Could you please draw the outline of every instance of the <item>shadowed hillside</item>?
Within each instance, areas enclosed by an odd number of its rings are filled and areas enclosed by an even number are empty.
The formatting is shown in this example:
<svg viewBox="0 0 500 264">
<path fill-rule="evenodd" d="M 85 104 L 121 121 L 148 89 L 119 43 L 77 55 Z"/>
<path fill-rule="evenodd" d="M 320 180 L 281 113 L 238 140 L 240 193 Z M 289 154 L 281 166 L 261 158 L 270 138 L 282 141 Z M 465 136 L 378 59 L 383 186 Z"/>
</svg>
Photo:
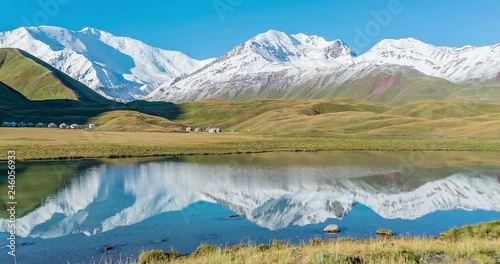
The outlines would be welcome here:
<svg viewBox="0 0 500 264">
<path fill-rule="evenodd" d="M 133 111 L 137 113 L 123 122 L 130 125 L 135 124 L 141 129 L 141 113 L 154 115 L 163 120 L 176 118 L 179 112 L 178 107 L 174 104 L 166 102 L 151 103 L 147 102 L 135 102 L 128 104 L 118 103 L 107 99 L 94 92 L 94 91 L 44 62 L 25 52 L 17 49 L 3 48 L 0 52 L 0 122 L 8 121 L 13 122 L 73 123 L 84 124 L 89 123 L 91 119 L 116 110 Z M 121 115 L 126 115 L 124 111 L 113 115 L 117 118 Z"/>
<path fill-rule="evenodd" d="M 28 100 L 20 93 L 15 90 L 4 83 L 0 81 L 0 107 L 7 108 L 7 107 L 11 107 L 17 105 L 25 105 L 29 104 L 29 100 Z"/>
</svg>

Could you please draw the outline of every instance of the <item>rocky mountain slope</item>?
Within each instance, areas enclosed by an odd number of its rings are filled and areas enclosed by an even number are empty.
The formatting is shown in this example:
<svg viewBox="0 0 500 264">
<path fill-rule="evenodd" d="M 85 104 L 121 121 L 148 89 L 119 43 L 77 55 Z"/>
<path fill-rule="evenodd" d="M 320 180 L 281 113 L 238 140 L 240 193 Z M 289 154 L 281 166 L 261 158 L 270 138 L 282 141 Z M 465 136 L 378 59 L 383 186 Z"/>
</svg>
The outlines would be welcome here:
<svg viewBox="0 0 500 264">
<path fill-rule="evenodd" d="M 0 47 L 19 48 L 39 58 L 93 89 L 97 92 L 108 97 L 129 100 L 141 98 L 153 91 L 156 87 L 193 71 L 208 62 L 195 60 L 180 52 L 164 50 L 149 46 L 140 41 L 125 37 L 117 37 L 107 32 L 91 28 L 85 28 L 79 31 L 74 31 L 57 27 L 42 26 L 38 27 L 28 27 L 0 33 Z"/>
<path fill-rule="evenodd" d="M 183 102 L 213 98 L 221 98 L 231 100 L 242 100 L 259 97 L 274 98 L 329 98 L 339 96 L 346 91 L 342 88 L 350 87 L 348 94 L 358 94 L 357 98 L 386 102 L 392 100 L 379 100 L 380 95 L 392 87 L 404 92 L 411 88 L 407 83 L 418 82 L 418 89 L 429 88 L 429 92 L 422 99 L 441 99 L 435 96 L 436 90 L 454 87 L 453 91 L 443 93 L 449 95 L 461 89 L 467 89 L 469 84 L 491 84 L 500 80 L 500 45 L 476 48 L 469 46 L 461 48 L 436 47 L 414 39 L 384 40 L 363 55 L 359 56 L 340 40 L 329 42 L 318 36 L 307 36 L 303 34 L 291 35 L 276 31 L 270 31 L 255 37 L 240 45 L 205 67 L 174 83 L 167 83 L 148 96 L 148 100 L 173 101 Z M 362 95 L 357 91 L 366 90 Z"/>
</svg>

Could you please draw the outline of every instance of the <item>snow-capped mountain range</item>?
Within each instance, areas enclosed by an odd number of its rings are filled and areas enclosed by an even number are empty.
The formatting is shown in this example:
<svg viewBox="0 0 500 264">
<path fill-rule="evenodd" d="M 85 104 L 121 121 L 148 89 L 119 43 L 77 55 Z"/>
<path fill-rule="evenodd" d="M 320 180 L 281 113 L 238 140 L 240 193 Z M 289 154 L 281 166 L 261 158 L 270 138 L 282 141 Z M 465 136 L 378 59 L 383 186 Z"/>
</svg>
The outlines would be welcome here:
<svg viewBox="0 0 500 264">
<path fill-rule="evenodd" d="M 396 40 L 383 40 L 367 52 L 359 56 L 341 40 L 328 41 L 321 37 L 298 34 L 293 35 L 273 30 L 257 35 L 216 59 L 195 60 L 180 52 L 168 51 L 148 46 L 140 41 L 124 37 L 116 37 L 106 32 L 90 28 L 74 31 L 56 27 L 41 26 L 22 28 L 11 31 L 0 33 L 0 47 L 20 48 L 45 61 L 102 94 L 112 98 L 128 100 L 141 99 L 180 102 L 205 99 L 215 97 L 228 99 L 278 96 L 297 97 L 293 94 L 287 94 L 291 87 L 306 87 L 310 89 L 333 89 L 346 81 L 360 79 L 382 68 L 397 72 L 398 68 L 411 68 L 426 75 L 445 79 L 456 84 L 468 84 L 500 82 L 500 44 L 482 47 L 467 46 L 462 48 L 436 47 L 411 38 Z"/>
<path fill-rule="evenodd" d="M 109 33 L 91 28 L 85 28 L 80 31 L 73 31 L 57 27 L 40 26 L 42 27 L 28 27 L 0 33 L 0 47 L 9 47 L 22 49 L 41 59 L 91 88 L 102 95 L 113 98 L 119 98 L 127 100 L 132 100 L 142 98 L 164 83 L 183 76 L 203 66 L 210 61 L 197 61 L 180 52 L 164 50 L 149 46 L 140 41 L 124 37 L 116 37 Z"/>
<path fill-rule="evenodd" d="M 340 40 L 329 42 L 318 36 L 307 36 L 302 34 L 292 35 L 276 31 L 270 31 L 259 35 L 240 45 L 202 69 L 175 83 L 165 84 L 147 97 L 149 100 L 170 101 L 192 101 L 215 97 L 227 99 L 246 99 L 258 97 L 289 97 L 293 98 L 314 97 L 314 92 L 324 89 L 332 90 L 350 80 L 359 80 L 370 74 L 378 74 L 382 68 L 384 74 L 390 75 L 401 71 L 405 72 L 410 68 L 430 76 L 442 78 L 455 83 L 463 84 L 500 81 L 500 45 L 475 48 L 471 46 L 460 48 L 436 47 L 411 38 L 398 40 L 384 40 L 365 53 L 359 56 Z M 299 90 L 290 89 L 298 86 Z"/>
<path fill-rule="evenodd" d="M 220 204 L 260 226 L 273 230 L 295 225 L 300 226 L 321 223 L 330 218 L 343 218 L 359 203 L 367 206 L 385 219 L 415 219 L 437 211 L 459 209 L 500 211 L 500 179 L 494 174 L 473 172 L 455 173 L 415 186 L 396 185 L 392 180 L 382 180 L 401 173 L 398 167 L 364 166 L 335 166 L 315 168 L 305 165 L 287 169 L 252 166 L 209 165 L 179 162 L 150 162 L 139 165 L 99 165 L 84 171 L 62 190 L 50 197 L 39 208 L 16 220 L 17 234 L 23 237 L 53 238 L 78 233 L 92 235 L 135 224 L 162 213 L 182 210 L 200 201 Z M 4 219 L 0 219 L 0 232 L 6 232 L 8 222 Z"/>
</svg>

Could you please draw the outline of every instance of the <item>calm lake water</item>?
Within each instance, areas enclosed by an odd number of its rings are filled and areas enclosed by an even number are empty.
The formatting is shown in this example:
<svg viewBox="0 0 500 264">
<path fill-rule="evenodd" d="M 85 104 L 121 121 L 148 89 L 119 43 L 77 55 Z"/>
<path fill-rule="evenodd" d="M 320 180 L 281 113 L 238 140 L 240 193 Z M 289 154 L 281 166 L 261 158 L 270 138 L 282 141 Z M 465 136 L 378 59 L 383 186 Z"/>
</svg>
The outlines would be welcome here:
<svg viewBox="0 0 500 264">
<path fill-rule="evenodd" d="M 26 163 L 20 164 L 17 173 L 17 263 L 98 263 L 105 258 L 119 259 L 134 258 L 143 250 L 158 249 L 169 251 L 173 248 L 184 254 L 188 254 L 201 244 L 230 245 L 241 243 L 270 243 L 273 239 L 296 243 L 306 242 L 313 238 L 333 239 L 337 237 L 374 238 L 376 229 L 387 228 L 402 236 L 434 236 L 453 227 L 500 219 L 500 153 L 482 152 L 440 152 L 436 153 L 416 152 L 321 152 L 316 153 L 277 153 L 219 156 L 194 156 L 178 158 Z M 7 255 L 7 214 L 4 208 L 0 213 L 0 257 L 0 263 L 14 263 L 13 258 Z M 338 236 L 324 235 L 321 230 L 328 224 L 338 224 L 342 231 Z M 7 185 L 5 178 L 0 180 L 2 206 L 5 206 Z M 105 252 L 105 246 L 113 246 L 112 250 Z"/>
</svg>

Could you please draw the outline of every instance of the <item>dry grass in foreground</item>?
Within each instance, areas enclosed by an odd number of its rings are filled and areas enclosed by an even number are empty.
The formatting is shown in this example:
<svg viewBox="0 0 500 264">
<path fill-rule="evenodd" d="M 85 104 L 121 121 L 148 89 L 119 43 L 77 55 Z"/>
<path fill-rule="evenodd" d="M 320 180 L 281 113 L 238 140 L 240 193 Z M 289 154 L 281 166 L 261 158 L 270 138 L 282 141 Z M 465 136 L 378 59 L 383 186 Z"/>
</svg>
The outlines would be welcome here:
<svg viewBox="0 0 500 264">
<path fill-rule="evenodd" d="M 443 234 L 438 238 L 385 238 L 369 240 L 361 240 L 343 239 L 327 241 L 313 240 L 307 244 L 299 245 L 293 245 L 275 242 L 270 245 L 260 245 L 256 246 L 240 245 L 227 248 L 220 248 L 204 245 L 200 246 L 194 253 L 188 256 L 182 256 L 174 251 L 168 254 L 162 251 L 149 251 L 141 254 L 139 264 L 152 263 L 198 263 L 202 264 L 217 263 L 345 263 L 452 263 L 500 263 L 500 220 L 475 226 L 468 226 L 454 229 Z"/>
<path fill-rule="evenodd" d="M 195 253 L 189 256 L 181 256 L 175 253 L 167 253 L 160 251 L 153 251 L 142 253 L 140 263 L 198 263 L 202 264 L 215 263 L 315 263 L 372 263 L 376 264 L 383 263 L 498 263 L 500 259 L 500 239 L 485 241 L 481 239 L 462 240 L 454 243 L 431 239 L 382 239 L 365 241 L 345 240 L 339 240 L 323 242 L 314 240 L 304 245 L 288 245 L 275 242 L 271 245 L 249 246 L 241 245 L 223 249 L 206 246 L 199 247 Z"/>
</svg>

